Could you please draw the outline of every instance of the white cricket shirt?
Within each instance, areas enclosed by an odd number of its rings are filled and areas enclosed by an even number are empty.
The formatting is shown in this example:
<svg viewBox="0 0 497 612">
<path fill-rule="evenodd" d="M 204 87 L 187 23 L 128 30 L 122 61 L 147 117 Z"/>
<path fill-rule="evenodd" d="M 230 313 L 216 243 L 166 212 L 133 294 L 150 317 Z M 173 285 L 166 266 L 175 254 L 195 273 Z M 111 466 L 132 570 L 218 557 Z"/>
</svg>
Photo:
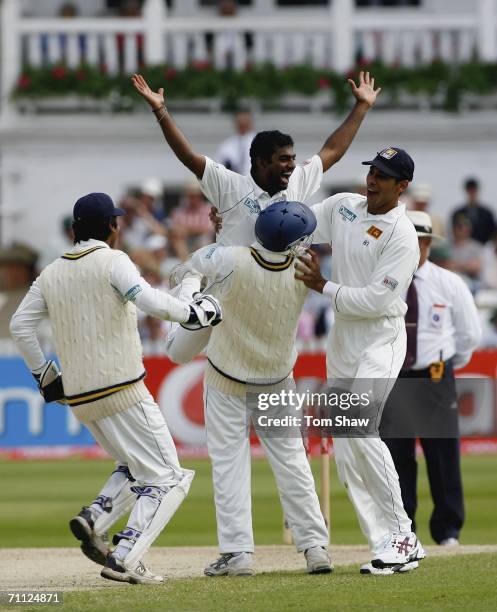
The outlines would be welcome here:
<svg viewBox="0 0 497 612">
<path fill-rule="evenodd" d="M 417 359 L 411 369 L 417 370 L 424 369 L 441 358 L 445 360 L 453 358 L 454 367 L 459 368 L 467 364 L 481 337 L 481 328 L 477 310 L 472 296 L 466 284 L 457 274 L 426 261 L 415 273 L 414 282 L 417 292 L 418 300 Z"/>
<path fill-rule="evenodd" d="M 332 279 L 324 287 L 323 294 L 330 296 L 336 319 L 370 319 L 388 316 L 404 316 L 407 310 L 403 297 L 419 262 L 419 251 L 417 235 L 412 223 L 405 214 L 405 206 L 400 204 L 386 214 L 374 215 L 368 213 L 365 196 L 349 193 L 339 193 L 311 207 L 317 218 L 317 225 L 313 243 L 331 243 L 333 251 L 332 258 Z"/>
<path fill-rule="evenodd" d="M 255 240 L 254 228 L 258 213 L 274 202 L 285 200 L 304 202 L 317 191 L 322 181 L 323 169 L 321 158 L 317 154 L 302 164 L 297 164 L 289 179 L 287 189 L 270 196 L 257 185 L 250 174 L 245 176 L 231 171 L 207 157 L 204 173 L 199 185 L 207 199 L 217 208 L 222 220 L 222 228 L 217 236 L 217 242 L 224 246 L 236 245 L 241 246 L 250 246 Z"/>
</svg>

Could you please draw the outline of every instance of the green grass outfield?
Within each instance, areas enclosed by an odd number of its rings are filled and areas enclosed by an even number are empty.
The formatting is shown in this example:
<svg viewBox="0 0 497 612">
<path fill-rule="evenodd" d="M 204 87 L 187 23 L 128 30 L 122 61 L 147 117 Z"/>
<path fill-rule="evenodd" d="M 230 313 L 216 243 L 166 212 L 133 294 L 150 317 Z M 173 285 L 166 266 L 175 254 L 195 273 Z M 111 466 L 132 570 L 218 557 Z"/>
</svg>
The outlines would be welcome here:
<svg viewBox="0 0 497 612">
<path fill-rule="evenodd" d="M 326 576 L 313 576 L 292 572 L 285 573 L 279 572 L 261 574 L 251 578 L 225 578 L 213 579 L 201 578 L 170 580 L 160 586 L 141 586 L 121 585 L 117 588 L 92 592 L 65 592 L 63 606 L 51 607 L 51 610 L 105 612 L 113 611 L 140 612 L 152 610 L 200 612 L 245 611 L 281 612 L 288 611 L 311 612 L 352 610 L 413 611 L 494 611 L 497 594 L 495 579 L 496 555 L 482 554 L 447 559 L 442 563 L 434 559 L 423 562 L 422 568 L 409 574 L 386 577 L 359 576 L 355 567 L 337 568 L 333 574 Z M 11 611 L 22 606 L 4 606 L 0 610 Z M 40 607 L 21 607 L 25 610 L 39 611 Z"/>
<path fill-rule="evenodd" d="M 159 587 L 132 587 L 128 585 L 98 591 L 65 593 L 64 610 L 232 610 L 307 610 L 349 609 L 420 610 L 495 610 L 497 599 L 497 555 L 482 554 L 444 559 L 427 559 L 415 573 L 390 577 L 362 577 L 357 572 L 357 567 L 340 567 L 330 576 L 309 576 L 293 572 L 264 574 L 247 579 L 174 579 Z M 110 461 L 85 461 L 73 459 L 62 461 L 0 462 L 1 493 L 0 498 L 0 540 L 2 548 L 76 546 L 66 524 L 82 505 L 90 502 L 113 467 Z M 497 544 L 497 456 L 472 456 L 462 458 L 467 517 L 461 540 L 465 544 Z M 157 542 L 161 546 L 215 545 L 215 524 L 209 463 L 204 460 L 182 462 L 197 471 L 189 496 Z M 280 544 L 282 518 L 273 478 L 265 460 L 253 460 L 253 519 L 256 544 Z M 351 506 L 337 478 L 332 460 L 331 495 L 332 544 L 365 544 Z M 431 506 L 424 464 L 420 461 L 418 532 L 425 545 L 431 543 L 427 527 Z M 318 462 L 314 461 L 313 469 L 318 477 Z"/>
<path fill-rule="evenodd" d="M 74 546 L 74 540 L 67 527 L 67 522 L 83 505 L 91 502 L 112 469 L 111 461 L 70 459 L 58 461 L 28 461 L 12 462 L 0 461 L 0 541 L 2 547 L 39 547 Z M 497 456 L 464 456 L 462 460 L 466 507 L 466 523 L 460 541 L 465 544 L 497 544 Z M 157 545 L 216 545 L 214 506 L 209 464 L 207 460 L 182 461 L 183 466 L 197 470 L 189 495 L 167 528 L 157 540 Z M 253 522 L 256 544 L 280 544 L 282 516 L 271 471 L 266 461 L 261 459 L 252 461 Z M 331 464 L 331 541 L 338 544 L 360 544 L 364 542 L 351 505 L 338 479 L 332 459 Z M 420 461 L 419 484 L 418 534 L 423 542 L 431 544 L 427 526 L 432 506 L 429 494 L 424 463 Z M 318 461 L 313 459 L 313 467 L 317 482 L 319 480 Z"/>
</svg>

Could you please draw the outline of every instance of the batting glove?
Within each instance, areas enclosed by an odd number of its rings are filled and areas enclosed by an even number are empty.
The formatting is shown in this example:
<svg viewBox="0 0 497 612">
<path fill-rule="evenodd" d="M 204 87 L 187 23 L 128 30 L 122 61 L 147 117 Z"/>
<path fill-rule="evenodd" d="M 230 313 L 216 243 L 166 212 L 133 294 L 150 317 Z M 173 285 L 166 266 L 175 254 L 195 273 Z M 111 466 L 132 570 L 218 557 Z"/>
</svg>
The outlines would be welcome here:
<svg viewBox="0 0 497 612">
<path fill-rule="evenodd" d="M 51 359 L 45 366 L 41 373 L 33 374 L 38 384 L 38 388 L 46 403 L 57 401 L 60 403 L 64 404 L 65 395 L 62 380 L 62 375 L 56 363 Z"/>
<path fill-rule="evenodd" d="M 220 305 L 217 299 L 209 295 L 196 294 L 199 296 L 190 303 L 190 317 L 185 323 L 181 323 L 181 326 L 189 330 L 195 330 L 219 324 L 222 320 L 222 313 Z"/>
</svg>

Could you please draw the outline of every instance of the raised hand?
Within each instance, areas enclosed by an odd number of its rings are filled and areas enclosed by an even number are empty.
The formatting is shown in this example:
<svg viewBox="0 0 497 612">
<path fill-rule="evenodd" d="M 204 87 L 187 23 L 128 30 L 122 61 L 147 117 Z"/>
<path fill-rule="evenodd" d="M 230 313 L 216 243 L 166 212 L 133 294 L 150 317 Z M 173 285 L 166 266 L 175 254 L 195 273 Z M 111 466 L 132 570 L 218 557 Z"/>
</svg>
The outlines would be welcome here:
<svg viewBox="0 0 497 612">
<path fill-rule="evenodd" d="M 370 77 L 370 73 L 368 72 L 361 71 L 359 75 L 359 83 L 357 87 L 353 79 L 347 79 L 350 85 L 354 96 L 358 102 L 366 103 L 369 107 L 373 106 L 379 93 L 381 92 L 381 88 L 374 89 L 375 80 L 374 77 Z"/>
<path fill-rule="evenodd" d="M 133 86 L 144 99 L 148 102 L 152 109 L 156 110 L 164 105 L 164 88 L 159 88 L 158 92 L 153 92 L 146 81 L 142 75 L 137 74 L 133 74 L 131 78 Z"/>
</svg>

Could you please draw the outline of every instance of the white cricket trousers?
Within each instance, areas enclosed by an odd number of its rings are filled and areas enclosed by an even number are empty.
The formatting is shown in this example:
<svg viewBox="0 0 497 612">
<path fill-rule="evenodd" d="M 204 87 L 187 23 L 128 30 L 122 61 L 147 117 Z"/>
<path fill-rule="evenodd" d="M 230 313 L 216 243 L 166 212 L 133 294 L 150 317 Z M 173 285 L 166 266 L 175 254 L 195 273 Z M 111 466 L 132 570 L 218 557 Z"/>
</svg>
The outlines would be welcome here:
<svg viewBox="0 0 497 612">
<path fill-rule="evenodd" d="M 251 505 L 251 466 L 250 445 L 245 398 L 226 394 L 204 384 L 205 419 L 208 450 L 212 465 L 219 548 L 221 553 L 254 551 Z M 294 438 L 261 438 L 261 442 L 274 474 L 283 510 L 290 527 L 298 552 L 314 546 L 328 546 L 329 536 L 320 508 L 313 477 L 301 438 Z"/>
<path fill-rule="evenodd" d="M 151 396 L 116 414 L 91 422 L 87 426 L 97 442 L 108 454 L 121 464 L 126 464 L 138 485 L 143 486 L 149 485 L 164 487 L 172 487 L 182 479 L 184 474 L 179 462 L 175 446 L 162 412 Z"/>
<path fill-rule="evenodd" d="M 364 438 L 334 438 L 334 451 L 339 478 L 346 488 L 357 515 L 362 530 L 373 553 L 377 552 L 388 535 L 394 532 L 411 532 L 411 522 L 404 510 L 398 476 L 388 448 L 379 437 Z M 359 393 L 372 385 L 373 395 L 378 402 L 380 413 L 394 384 L 403 363 L 406 351 L 406 336 L 404 319 L 400 317 L 386 317 L 379 319 L 345 320 L 337 317 L 328 340 L 327 363 L 327 376 L 332 383 L 338 379 L 353 381 L 353 390 Z"/>
</svg>

